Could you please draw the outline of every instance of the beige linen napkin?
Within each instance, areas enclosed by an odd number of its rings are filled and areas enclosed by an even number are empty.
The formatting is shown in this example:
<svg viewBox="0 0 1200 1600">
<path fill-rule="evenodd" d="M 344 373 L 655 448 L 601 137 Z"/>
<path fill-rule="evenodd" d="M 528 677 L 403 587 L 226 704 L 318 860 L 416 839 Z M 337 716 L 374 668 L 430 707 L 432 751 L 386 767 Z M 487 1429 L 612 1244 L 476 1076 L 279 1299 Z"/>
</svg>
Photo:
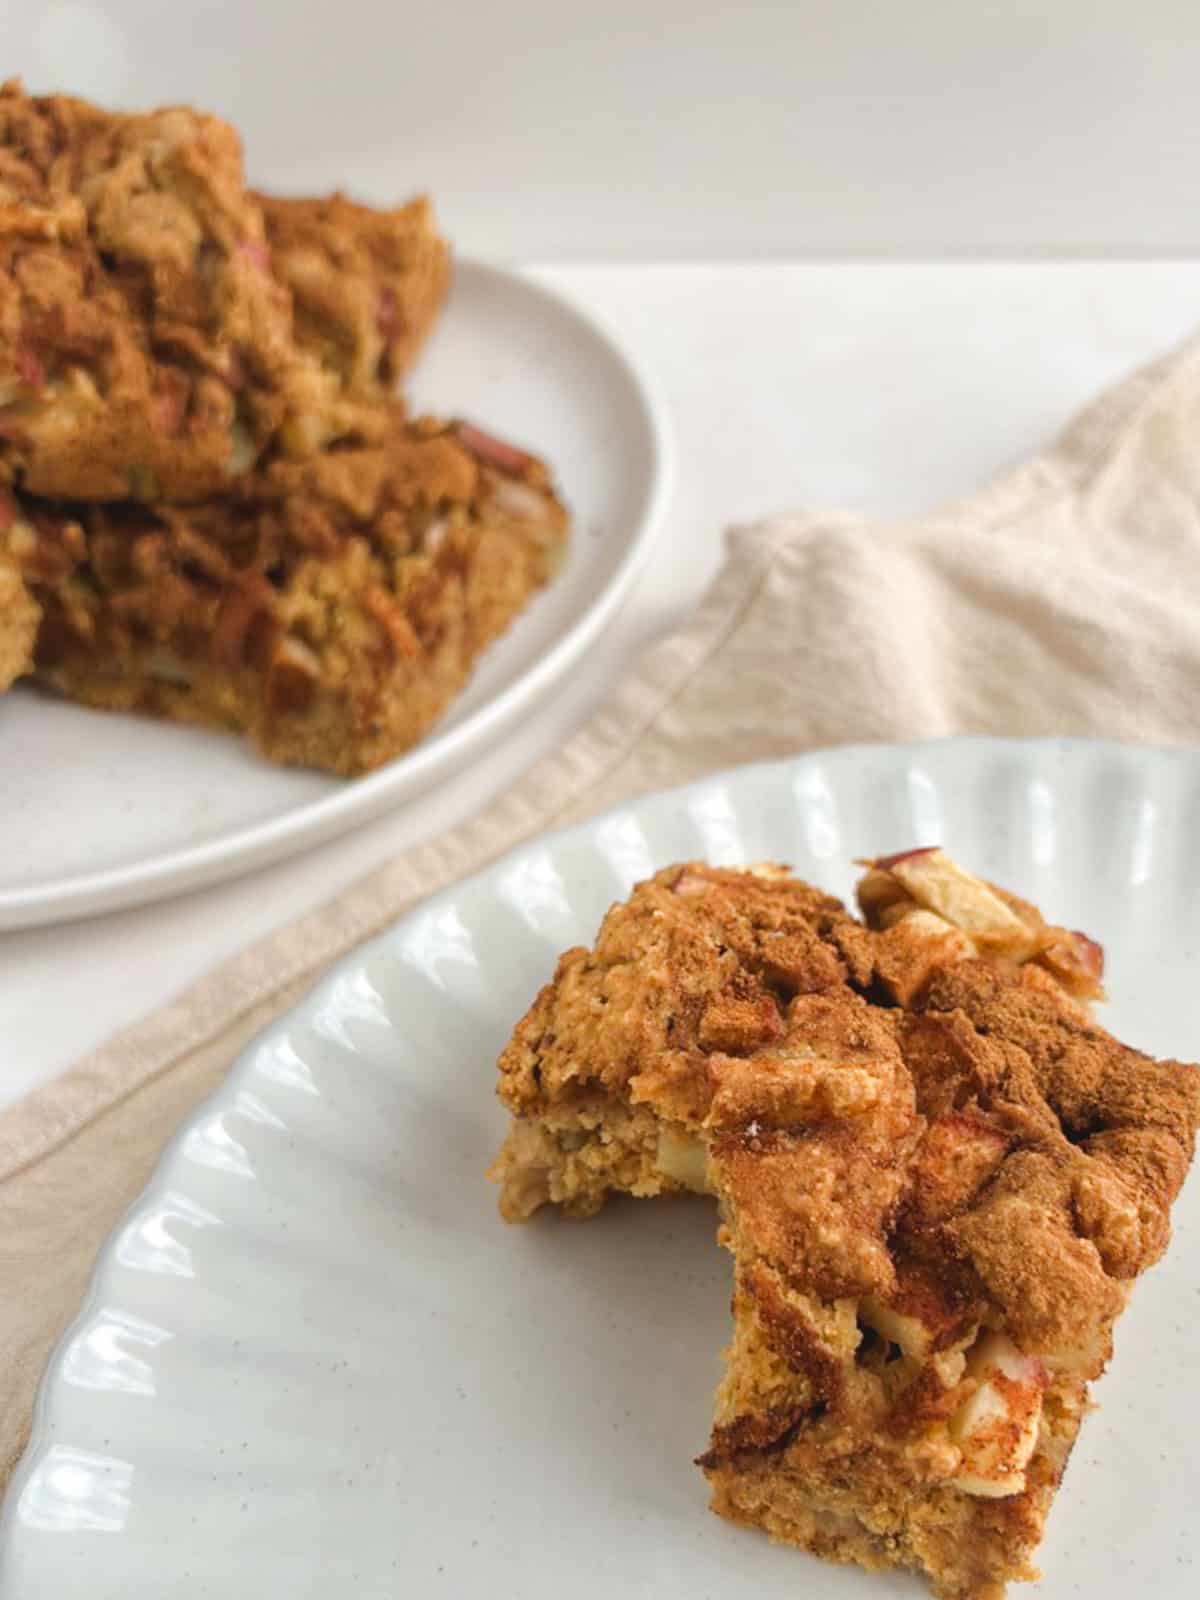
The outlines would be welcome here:
<svg viewBox="0 0 1200 1600">
<path fill-rule="evenodd" d="M 724 569 L 688 624 L 645 656 L 592 721 L 474 820 L 394 861 L 329 905 L 260 942 L 0 1119 L 0 1353 L 5 1379 L 0 1410 L 0 1483 L 22 1449 L 38 1374 L 55 1339 L 77 1307 L 98 1244 L 142 1186 L 165 1140 L 200 1097 L 213 1088 L 247 1038 L 296 999 L 326 964 L 418 899 L 543 829 L 591 814 L 625 797 L 735 763 L 832 743 L 978 732 L 1028 735 L 1073 733 L 1177 743 L 1200 736 L 1200 348 L 1198 343 L 1137 375 L 1091 408 L 1055 447 L 982 495 L 918 524 L 880 525 L 843 517 L 786 518 L 734 531 Z"/>
</svg>

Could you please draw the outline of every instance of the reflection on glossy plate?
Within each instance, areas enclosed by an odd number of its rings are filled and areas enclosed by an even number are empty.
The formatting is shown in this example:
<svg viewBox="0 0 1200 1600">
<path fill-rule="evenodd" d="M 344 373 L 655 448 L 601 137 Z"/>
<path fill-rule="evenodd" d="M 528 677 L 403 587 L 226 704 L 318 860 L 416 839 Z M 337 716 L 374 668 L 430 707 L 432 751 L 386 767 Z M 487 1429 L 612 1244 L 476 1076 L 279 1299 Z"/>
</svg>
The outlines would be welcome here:
<svg viewBox="0 0 1200 1600">
<path fill-rule="evenodd" d="M 264 865 L 375 816 L 461 767 L 575 663 L 619 605 L 648 547 L 669 487 L 669 447 L 666 421 L 647 380 L 605 332 L 549 289 L 510 272 L 459 261 L 448 306 L 410 385 L 413 410 L 470 417 L 547 457 L 575 516 L 574 534 L 563 569 L 491 650 L 446 718 L 414 750 L 366 777 L 347 782 L 327 775 L 272 766 L 230 736 L 132 717 L 103 715 L 20 688 L 0 697 L 0 837 L 21 844 L 0 854 L 0 929 L 53 921 L 153 899 Z"/>
<path fill-rule="evenodd" d="M 959 740 L 907 747 L 854 747 L 727 773 L 540 840 L 432 900 L 342 966 L 246 1052 L 222 1088 L 173 1142 L 148 1190 L 103 1251 L 85 1308 L 50 1366 L 30 1448 L 5 1503 L 0 1579 L 2 1600 L 192 1600 L 212 1596 L 446 1596 L 508 1600 L 650 1596 L 860 1597 L 921 1593 L 913 1581 L 824 1566 L 710 1517 L 693 1456 L 703 1447 L 726 1322 L 730 1271 L 705 1200 L 617 1204 L 587 1224 L 500 1225 L 483 1173 L 503 1126 L 492 1092 L 494 1054 L 563 946 L 590 939 L 607 904 L 661 864 L 693 855 L 730 863 L 778 856 L 837 893 L 850 890 L 853 856 L 934 841 L 1107 944 L 1115 1029 L 1156 1054 L 1200 1055 L 1200 755 L 1094 743 Z M 1172 1254 L 1145 1279 L 1117 1331 L 1117 1357 L 1077 1450 L 1043 1551 L 1047 1595 L 1192 1597 L 1200 1553 L 1192 1487 L 1200 1467 L 1200 1184 L 1181 1197 Z"/>
</svg>

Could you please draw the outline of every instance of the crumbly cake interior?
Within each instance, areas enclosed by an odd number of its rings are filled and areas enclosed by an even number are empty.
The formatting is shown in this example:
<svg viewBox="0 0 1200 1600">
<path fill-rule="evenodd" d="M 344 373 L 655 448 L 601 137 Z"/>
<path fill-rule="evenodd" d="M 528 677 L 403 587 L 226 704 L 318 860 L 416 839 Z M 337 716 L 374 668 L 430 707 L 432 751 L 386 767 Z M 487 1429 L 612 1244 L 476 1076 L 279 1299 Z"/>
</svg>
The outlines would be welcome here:
<svg viewBox="0 0 1200 1600">
<path fill-rule="evenodd" d="M 523 1219 L 547 1201 L 586 1216 L 614 1189 L 646 1195 L 701 1187 L 714 1193 L 735 1270 L 734 1325 L 709 1448 L 701 1458 L 717 1510 L 830 1559 L 919 1568 L 945 1598 L 982 1600 L 1035 1573 L 1031 1558 L 1130 1285 L 1166 1248 L 1170 1207 L 1188 1169 L 1200 1107 L 1200 1075 L 1190 1065 L 1154 1061 L 1120 1044 L 1092 1021 L 1085 1002 L 1100 995 L 1100 948 L 1084 936 L 1046 924 L 1035 908 L 965 873 L 939 851 L 921 850 L 872 864 L 859 887 L 864 921 L 777 867 L 738 873 L 693 863 L 661 872 L 608 914 L 594 948 L 567 952 L 500 1059 L 500 1091 L 514 1118 L 495 1168 L 504 1216 Z"/>
<path fill-rule="evenodd" d="M 42 617 L 34 652 L 34 675 L 57 691 L 96 708 L 139 711 L 247 733 L 266 756 L 347 775 L 367 771 L 412 744 L 459 691 L 480 653 L 552 574 L 562 552 L 568 519 L 539 462 L 465 424 L 406 423 L 397 410 L 391 437 L 379 447 L 323 453 L 300 462 L 278 459 L 244 481 L 236 493 L 191 507 L 78 506 L 17 496 L 7 537 Z"/>
</svg>

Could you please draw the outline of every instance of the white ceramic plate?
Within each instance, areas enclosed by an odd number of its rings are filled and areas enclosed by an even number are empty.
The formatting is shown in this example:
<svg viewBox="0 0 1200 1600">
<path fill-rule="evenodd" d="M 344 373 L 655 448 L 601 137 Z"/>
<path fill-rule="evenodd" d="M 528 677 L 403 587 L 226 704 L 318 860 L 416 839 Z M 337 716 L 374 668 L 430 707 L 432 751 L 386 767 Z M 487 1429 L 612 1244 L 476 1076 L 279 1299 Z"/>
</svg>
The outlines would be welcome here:
<svg viewBox="0 0 1200 1600">
<path fill-rule="evenodd" d="M 6 1500 L 0 1572 L 2 1600 L 162 1600 L 430 1596 L 477 1600 L 745 1595 L 792 1600 L 801 1590 L 838 1600 L 921 1593 L 914 1581 L 825 1566 L 711 1517 L 692 1457 L 703 1447 L 728 1315 L 729 1269 L 707 1201 L 617 1204 L 582 1226 L 545 1216 L 523 1229 L 501 1225 L 483 1172 L 503 1129 L 493 1092 L 493 1057 L 563 946 L 590 939 L 607 904 L 656 867 L 692 855 L 731 863 L 777 856 L 838 893 L 850 890 L 853 855 L 935 841 L 1106 942 L 1114 1027 L 1153 1052 L 1200 1055 L 1199 756 L 1093 743 L 965 740 L 908 747 L 856 747 L 730 772 L 541 840 L 432 900 L 342 966 L 246 1052 L 220 1091 L 171 1144 L 149 1189 L 103 1250 L 84 1310 L 49 1367 L 28 1452 Z M 1196 1339 L 1200 1187 L 1195 1179 L 1179 1204 L 1173 1250 L 1140 1286 L 1118 1331 L 1117 1356 L 1074 1457 L 1043 1554 L 1047 1595 L 1193 1597 L 1200 1551 L 1193 1485 L 1200 1467 L 1200 1345 Z"/>
<path fill-rule="evenodd" d="M 453 710 L 419 746 L 374 774 L 351 782 L 270 765 L 234 738 L 137 718 L 101 715 L 22 688 L 0 697 L 0 837 L 20 845 L 0 853 L 0 928 L 28 926 L 150 900 L 263 865 L 380 813 L 459 768 L 570 668 L 609 619 L 630 585 L 664 505 L 669 476 L 668 428 L 648 382 L 607 334 L 553 292 L 515 274 L 459 261 L 450 301 L 411 386 L 414 409 L 470 417 L 553 462 L 574 515 L 575 530 L 565 568 L 489 653 Z"/>
</svg>

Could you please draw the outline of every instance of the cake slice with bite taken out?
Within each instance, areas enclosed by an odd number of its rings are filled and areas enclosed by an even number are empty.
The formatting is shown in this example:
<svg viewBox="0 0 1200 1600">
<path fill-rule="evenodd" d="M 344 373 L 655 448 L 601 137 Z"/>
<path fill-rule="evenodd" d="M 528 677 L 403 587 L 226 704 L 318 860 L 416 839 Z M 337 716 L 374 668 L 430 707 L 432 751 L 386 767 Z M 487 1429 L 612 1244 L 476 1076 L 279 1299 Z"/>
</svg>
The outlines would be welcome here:
<svg viewBox="0 0 1200 1600">
<path fill-rule="evenodd" d="M 734 872 L 693 863 L 661 872 L 608 914 L 593 950 L 568 951 L 500 1058 L 500 1094 L 515 1115 L 495 1169 L 505 1217 L 525 1218 L 547 1201 L 586 1215 L 615 1190 L 642 1196 L 698 1188 L 717 1196 L 721 1240 L 734 1256 L 734 1327 L 704 1467 L 717 1511 L 829 1559 L 920 1569 L 945 1600 L 992 1600 L 1009 1580 L 1035 1576 L 1032 1557 L 1132 1281 L 1166 1249 L 1171 1204 L 1188 1171 L 1200 1109 L 1200 1075 L 1191 1065 L 1156 1061 L 1119 1043 L 1092 1020 L 1086 1002 L 1101 995 L 1101 949 L 1087 937 L 1046 923 L 1034 907 L 966 872 L 936 849 L 871 862 L 858 890 L 864 921 L 775 866 Z"/>
</svg>

